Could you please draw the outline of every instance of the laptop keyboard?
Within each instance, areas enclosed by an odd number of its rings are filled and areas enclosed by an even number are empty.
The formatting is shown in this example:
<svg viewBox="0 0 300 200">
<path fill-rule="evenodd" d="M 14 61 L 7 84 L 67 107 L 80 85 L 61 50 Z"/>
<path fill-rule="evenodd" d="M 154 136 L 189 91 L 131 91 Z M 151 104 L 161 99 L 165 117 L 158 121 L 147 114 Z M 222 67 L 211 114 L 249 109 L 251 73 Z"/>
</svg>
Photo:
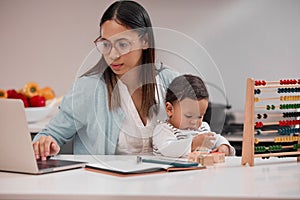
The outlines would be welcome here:
<svg viewBox="0 0 300 200">
<path fill-rule="evenodd" d="M 64 167 L 62 168 L 66 169 L 72 169 L 82 167 L 84 167 L 85 162 L 76 161 L 53 159 L 49 159 L 44 161 L 40 160 L 37 160 L 37 163 L 39 170 L 54 168 Z"/>
<path fill-rule="evenodd" d="M 48 160 L 44 160 L 46 161 L 38 160 L 37 159 L 38 168 L 41 169 L 45 169 L 49 168 L 58 167 L 62 165 L 61 161 L 55 160 L 51 160 L 52 159 Z"/>
</svg>

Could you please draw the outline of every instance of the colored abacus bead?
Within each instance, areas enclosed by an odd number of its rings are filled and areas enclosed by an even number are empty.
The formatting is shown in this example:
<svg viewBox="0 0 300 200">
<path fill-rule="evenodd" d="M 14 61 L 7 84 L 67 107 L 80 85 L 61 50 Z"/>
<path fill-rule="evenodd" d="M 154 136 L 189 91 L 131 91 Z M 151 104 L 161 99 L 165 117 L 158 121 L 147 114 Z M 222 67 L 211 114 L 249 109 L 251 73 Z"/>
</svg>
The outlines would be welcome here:
<svg viewBox="0 0 300 200">
<path fill-rule="evenodd" d="M 261 135 L 261 130 L 259 128 L 257 131 L 257 135 Z"/>
<path fill-rule="evenodd" d="M 300 132 L 300 128 L 293 128 L 288 127 L 284 128 L 279 128 L 278 130 L 278 134 L 281 135 L 286 135 L 298 133 Z"/>
<path fill-rule="evenodd" d="M 262 86 L 260 85 L 265 86 L 266 85 L 266 81 L 264 80 L 255 80 L 254 83 L 255 86 Z"/>
<path fill-rule="evenodd" d="M 261 119 L 262 115 L 261 114 L 257 114 L 257 119 Z"/>
<path fill-rule="evenodd" d="M 255 89 L 254 92 L 254 94 L 260 94 L 261 92 L 261 90 L 259 89 Z"/>
<path fill-rule="evenodd" d="M 255 128 L 262 128 L 263 127 L 263 123 L 261 122 L 255 122 Z"/>
<path fill-rule="evenodd" d="M 293 117 L 299 117 L 300 116 L 300 112 L 285 112 L 287 113 L 283 113 L 283 117 L 288 117 L 286 118 Z"/>
<path fill-rule="evenodd" d="M 284 96 L 280 96 L 280 101 L 285 101 L 284 98 Z"/>
<path fill-rule="evenodd" d="M 278 151 L 282 150 L 282 146 L 280 145 L 272 145 L 270 146 L 269 147 L 269 151 Z"/>
<path fill-rule="evenodd" d="M 281 109 L 295 109 L 300 108 L 300 104 L 280 104 L 279 107 Z"/>
<path fill-rule="evenodd" d="M 284 83 L 284 81 L 282 80 L 280 80 L 280 85 L 283 85 Z"/>
<path fill-rule="evenodd" d="M 293 149 L 299 149 L 300 148 L 300 144 L 294 144 L 293 147 Z"/>
<path fill-rule="evenodd" d="M 300 84 L 299 81 L 300 79 L 298 79 L 298 81 L 295 79 L 288 79 L 284 80 L 280 80 L 280 85 L 285 85 L 298 84 L 296 83 Z"/>
<path fill-rule="evenodd" d="M 277 151 L 277 148 L 275 144 L 274 146 L 270 146 L 269 149 L 271 151 Z"/>
<path fill-rule="evenodd" d="M 265 112 L 263 115 L 264 120 L 265 118 L 266 120 L 268 116 Z"/>
<path fill-rule="evenodd" d="M 259 126 L 262 128 L 263 126 L 263 122 L 260 122 Z"/>
<path fill-rule="evenodd" d="M 255 146 L 255 152 L 265 152 L 266 151 L 266 147 L 264 146 Z"/>
</svg>

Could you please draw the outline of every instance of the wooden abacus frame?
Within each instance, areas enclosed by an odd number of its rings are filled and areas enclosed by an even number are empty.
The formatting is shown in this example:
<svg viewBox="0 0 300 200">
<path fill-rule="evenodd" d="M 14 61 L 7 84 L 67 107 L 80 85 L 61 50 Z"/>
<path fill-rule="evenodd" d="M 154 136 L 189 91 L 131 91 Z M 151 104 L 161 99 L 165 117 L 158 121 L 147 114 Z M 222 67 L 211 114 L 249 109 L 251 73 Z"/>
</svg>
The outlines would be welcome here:
<svg viewBox="0 0 300 200">
<path fill-rule="evenodd" d="M 270 82 L 260 81 L 256 81 L 252 78 L 248 78 L 246 85 L 246 95 L 244 115 L 243 143 L 242 146 L 242 165 L 246 165 L 247 163 L 251 166 L 254 166 L 254 158 L 275 157 L 293 156 L 297 156 L 297 161 L 300 162 L 300 150 L 299 146 L 295 151 L 289 151 L 283 152 L 285 151 L 267 153 L 263 153 L 255 154 L 255 142 L 259 140 L 254 137 L 255 129 L 254 114 L 255 108 L 255 104 L 258 100 L 258 98 L 255 98 L 255 89 L 260 88 L 264 89 L 265 88 L 280 88 L 284 87 L 287 88 L 294 87 L 300 85 L 300 79 L 296 80 L 282 80 L 279 82 L 274 81 Z M 286 97 L 279 100 L 284 101 L 299 101 L 299 95 L 295 99 L 293 95 L 292 98 Z M 296 136 L 288 136 L 282 137 L 284 141 L 285 137 L 296 137 L 296 141 L 298 141 L 298 146 L 300 143 L 300 135 Z M 279 137 L 277 137 L 277 141 L 282 139 Z M 275 137 L 272 142 L 276 142 Z M 272 98 L 268 98 L 270 99 L 265 100 L 272 100 Z M 299 87 L 296 91 L 298 92 Z"/>
</svg>

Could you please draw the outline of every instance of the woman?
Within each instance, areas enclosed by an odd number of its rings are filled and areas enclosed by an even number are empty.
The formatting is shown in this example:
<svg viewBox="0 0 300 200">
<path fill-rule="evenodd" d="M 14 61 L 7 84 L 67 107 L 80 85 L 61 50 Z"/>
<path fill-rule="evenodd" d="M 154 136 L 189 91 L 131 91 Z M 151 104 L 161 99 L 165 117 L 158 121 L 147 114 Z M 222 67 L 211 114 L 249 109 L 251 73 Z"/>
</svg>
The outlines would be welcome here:
<svg viewBox="0 0 300 200">
<path fill-rule="evenodd" d="M 152 132 L 158 119 L 163 119 L 163 99 L 165 91 L 168 85 L 177 74 L 167 69 L 157 70 L 154 64 L 155 60 L 154 37 L 151 22 L 148 14 L 142 6 L 132 1 L 117 1 L 108 8 L 103 15 L 100 24 L 100 36 L 94 41 L 103 56 L 97 65 L 75 81 L 71 91 L 65 96 L 56 115 L 46 127 L 34 138 L 33 146 L 36 157 L 44 160 L 47 156 L 57 154 L 64 143 L 74 137 L 74 154 L 143 154 L 152 153 Z"/>
</svg>

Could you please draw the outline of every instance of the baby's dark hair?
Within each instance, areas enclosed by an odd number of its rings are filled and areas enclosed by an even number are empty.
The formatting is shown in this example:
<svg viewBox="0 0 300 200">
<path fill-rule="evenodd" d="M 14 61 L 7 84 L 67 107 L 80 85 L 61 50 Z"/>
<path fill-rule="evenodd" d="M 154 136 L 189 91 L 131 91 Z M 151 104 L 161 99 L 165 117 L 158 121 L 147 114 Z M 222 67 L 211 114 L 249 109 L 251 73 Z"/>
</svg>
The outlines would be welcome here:
<svg viewBox="0 0 300 200">
<path fill-rule="evenodd" d="M 209 95 L 206 87 L 204 83 L 200 77 L 193 75 L 187 74 L 176 77 L 172 82 L 171 82 L 167 90 L 166 95 L 165 102 L 169 102 L 172 104 L 176 101 L 181 101 L 186 98 L 191 98 L 189 99 L 197 100 L 208 99 Z"/>
</svg>

